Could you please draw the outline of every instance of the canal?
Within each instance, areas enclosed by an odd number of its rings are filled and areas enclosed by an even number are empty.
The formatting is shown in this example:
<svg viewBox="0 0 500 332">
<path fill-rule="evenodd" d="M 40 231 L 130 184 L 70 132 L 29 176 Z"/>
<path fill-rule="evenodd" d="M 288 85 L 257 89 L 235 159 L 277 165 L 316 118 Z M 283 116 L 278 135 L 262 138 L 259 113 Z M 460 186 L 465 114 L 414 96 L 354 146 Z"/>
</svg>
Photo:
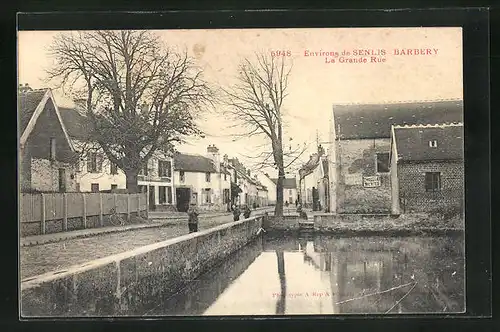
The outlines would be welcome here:
<svg viewBox="0 0 500 332">
<path fill-rule="evenodd" d="M 456 313 L 465 311 L 464 246 L 463 235 L 424 237 L 336 237 L 305 234 L 301 236 L 275 236 L 266 234 L 233 255 L 220 265 L 215 267 L 190 283 L 186 288 L 175 294 L 157 294 L 153 297 L 143 294 L 124 294 L 121 302 L 128 308 L 121 315 L 148 316 L 174 316 L 250 315 L 343 314 Z"/>
</svg>

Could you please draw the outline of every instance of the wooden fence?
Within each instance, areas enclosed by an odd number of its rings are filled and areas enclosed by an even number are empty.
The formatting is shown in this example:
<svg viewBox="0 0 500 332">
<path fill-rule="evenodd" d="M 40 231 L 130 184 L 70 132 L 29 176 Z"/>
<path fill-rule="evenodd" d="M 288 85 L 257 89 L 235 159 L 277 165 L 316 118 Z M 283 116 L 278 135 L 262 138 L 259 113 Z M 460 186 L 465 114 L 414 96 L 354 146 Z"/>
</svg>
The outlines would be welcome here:
<svg viewBox="0 0 500 332">
<path fill-rule="evenodd" d="M 40 234 L 46 234 L 46 222 L 56 220 L 62 220 L 62 231 L 68 230 L 68 219 L 77 218 L 82 219 L 83 224 L 83 228 L 87 228 L 87 219 L 98 217 L 101 228 L 104 224 L 103 220 L 105 216 L 115 213 L 125 216 L 129 219 L 131 214 L 139 214 L 143 211 L 147 211 L 148 207 L 147 202 L 148 197 L 146 193 L 132 194 L 94 193 L 50 193 L 34 194 L 22 193 L 20 199 L 20 223 L 40 223 Z"/>
</svg>

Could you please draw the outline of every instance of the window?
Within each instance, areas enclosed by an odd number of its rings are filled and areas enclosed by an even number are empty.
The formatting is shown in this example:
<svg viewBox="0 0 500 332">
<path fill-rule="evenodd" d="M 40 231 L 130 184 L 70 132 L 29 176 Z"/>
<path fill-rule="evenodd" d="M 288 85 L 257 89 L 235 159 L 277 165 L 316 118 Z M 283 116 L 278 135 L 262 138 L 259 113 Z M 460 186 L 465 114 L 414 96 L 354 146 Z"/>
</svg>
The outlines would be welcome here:
<svg viewBox="0 0 500 332">
<path fill-rule="evenodd" d="M 203 192 L 203 202 L 209 204 L 211 203 L 211 189 L 209 188 L 205 188 Z M 208 174 L 210 174 L 209 172 Z"/>
<path fill-rule="evenodd" d="M 146 176 L 148 176 L 148 163 L 147 161 L 139 171 L 139 175 Z"/>
<path fill-rule="evenodd" d="M 184 171 L 180 171 L 180 182 L 185 182 L 185 173 Z"/>
<path fill-rule="evenodd" d="M 212 173 L 208 172 L 205 174 L 206 182 L 211 182 L 211 174 Z"/>
<path fill-rule="evenodd" d="M 292 196 L 293 195 L 292 190 L 293 189 L 289 189 L 289 196 Z"/>
<path fill-rule="evenodd" d="M 228 173 L 224 172 L 224 181 L 227 181 L 227 174 Z"/>
<path fill-rule="evenodd" d="M 437 172 L 426 172 L 425 175 L 425 188 L 427 192 L 433 192 L 440 191 L 441 189 L 441 173 Z"/>
<path fill-rule="evenodd" d="M 437 147 L 437 140 L 432 140 L 430 141 L 429 142 L 429 147 Z"/>
<path fill-rule="evenodd" d="M 111 163 L 110 166 L 110 174 L 114 175 L 118 174 L 118 168 L 116 164 L 112 162 L 109 163 Z"/>
<path fill-rule="evenodd" d="M 111 189 L 112 191 L 117 189 L 117 185 L 115 184 L 111 184 Z"/>
<path fill-rule="evenodd" d="M 159 204 L 164 204 L 166 203 L 167 195 L 167 187 L 165 186 L 159 186 Z"/>
<path fill-rule="evenodd" d="M 147 186 L 145 185 L 139 185 L 138 187 L 138 191 L 141 193 L 146 193 L 147 191 Z"/>
<path fill-rule="evenodd" d="M 172 204 L 172 191 L 170 186 L 168 186 L 166 187 L 167 195 L 167 203 Z"/>
<path fill-rule="evenodd" d="M 76 183 L 76 192 L 80 192 L 80 183 Z"/>
<path fill-rule="evenodd" d="M 158 170 L 159 174 L 157 174 L 161 177 L 171 177 L 171 165 L 170 161 L 161 161 L 161 159 L 158 163 Z"/>
<path fill-rule="evenodd" d="M 49 155 L 50 160 L 55 160 L 56 158 L 56 139 L 54 138 L 50 138 L 50 157 Z"/>
<path fill-rule="evenodd" d="M 87 157 L 87 171 L 90 173 L 97 173 L 97 154 L 95 153 L 89 153 Z"/>
<path fill-rule="evenodd" d="M 376 156 L 377 161 L 377 165 L 376 169 L 377 173 L 385 173 L 389 172 L 389 153 L 377 153 Z"/>
<path fill-rule="evenodd" d="M 92 183 L 91 186 L 91 192 L 99 192 L 99 184 L 97 183 Z"/>
</svg>

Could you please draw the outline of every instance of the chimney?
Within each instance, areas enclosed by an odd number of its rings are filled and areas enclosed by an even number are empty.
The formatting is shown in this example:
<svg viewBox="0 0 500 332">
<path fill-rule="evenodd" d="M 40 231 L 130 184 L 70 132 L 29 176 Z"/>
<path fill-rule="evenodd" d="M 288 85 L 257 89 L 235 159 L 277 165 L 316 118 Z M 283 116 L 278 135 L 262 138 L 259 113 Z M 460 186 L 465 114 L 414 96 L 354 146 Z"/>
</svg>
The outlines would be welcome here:
<svg viewBox="0 0 500 332">
<path fill-rule="evenodd" d="M 19 85 L 19 89 L 18 87 L 20 93 L 25 93 L 29 91 L 30 91 L 34 90 L 26 83 L 25 85 L 21 84 Z"/>
<path fill-rule="evenodd" d="M 207 148 L 207 155 L 213 162 L 217 173 L 221 172 L 220 171 L 220 165 L 221 167 L 219 149 L 214 145 L 209 145 Z"/>
</svg>

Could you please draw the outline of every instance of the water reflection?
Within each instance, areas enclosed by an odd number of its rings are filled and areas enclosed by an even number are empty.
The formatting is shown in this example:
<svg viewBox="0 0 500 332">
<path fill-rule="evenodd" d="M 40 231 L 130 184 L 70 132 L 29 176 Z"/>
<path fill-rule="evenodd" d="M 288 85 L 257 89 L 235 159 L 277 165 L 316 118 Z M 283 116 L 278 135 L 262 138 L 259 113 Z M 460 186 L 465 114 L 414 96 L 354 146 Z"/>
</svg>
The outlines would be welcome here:
<svg viewBox="0 0 500 332">
<path fill-rule="evenodd" d="M 297 237 L 265 237 L 246 247 L 219 266 L 195 280 L 184 290 L 174 295 L 163 294 L 155 299 L 141 300 L 142 304 L 128 309 L 128 314 L 153 315 L 277 315 L 308 314 L 336 314 L 459 312 L 464 311 L 464 263 L 463 238 L 459 236 L 449 237 L 417 237 L 399 238 L 365 237 L 338 238 L 308 235 Z"/>
</svg>

